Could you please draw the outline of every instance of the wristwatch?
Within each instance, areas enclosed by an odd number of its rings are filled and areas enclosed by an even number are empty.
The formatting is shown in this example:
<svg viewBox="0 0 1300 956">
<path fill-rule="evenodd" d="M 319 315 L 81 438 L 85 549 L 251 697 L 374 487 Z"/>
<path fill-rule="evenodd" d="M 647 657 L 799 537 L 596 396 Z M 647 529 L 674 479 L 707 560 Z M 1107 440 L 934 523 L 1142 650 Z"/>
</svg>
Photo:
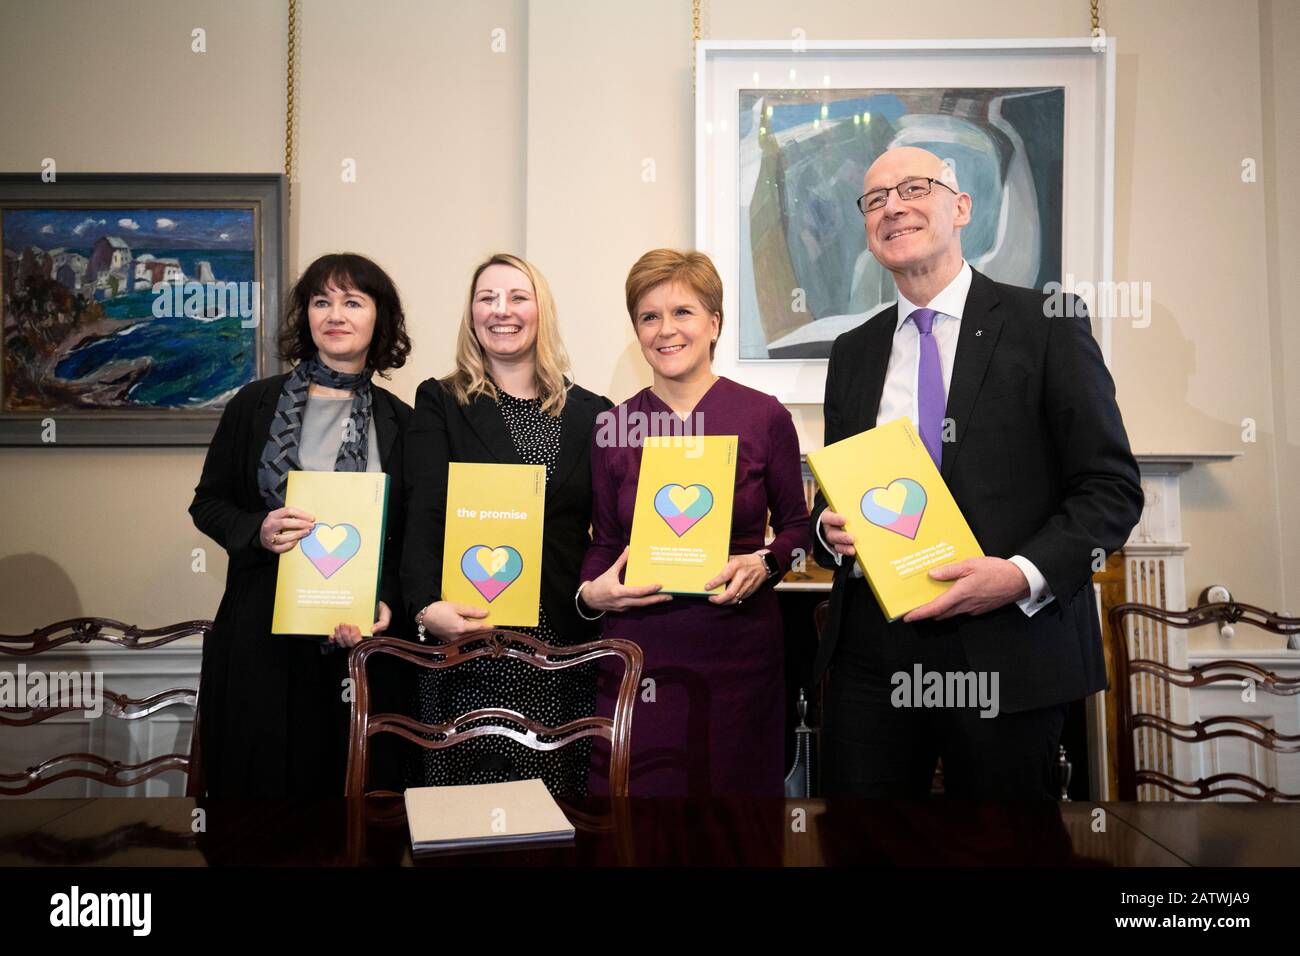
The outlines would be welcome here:
<svg viewBox="0 0 1300 956">
<path fill-rule="evenodd" d="M 770 549 L 763 549 L 757 552 L 761 557 L 765 566 L 767 575 L 767 580 L 778 574 L 780 570 L 776 560 Z"/>
</svg>

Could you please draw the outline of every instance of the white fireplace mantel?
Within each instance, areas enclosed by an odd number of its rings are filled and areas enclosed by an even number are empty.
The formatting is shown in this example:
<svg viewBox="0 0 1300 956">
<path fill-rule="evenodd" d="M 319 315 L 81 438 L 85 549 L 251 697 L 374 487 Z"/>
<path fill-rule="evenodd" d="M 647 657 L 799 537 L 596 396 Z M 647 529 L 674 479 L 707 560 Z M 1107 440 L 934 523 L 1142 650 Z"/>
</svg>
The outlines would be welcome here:
<svg viewBox="0 0 1300 956">
<path fill-rule="evenodd" d="M 1170 453 L 1161 452 L 1135 453 L 1140 465 L 1153 471 L 1159 468 L 1167 468 L 1172 473 L 1181 473 L 1190 469 L 1193 465 L 1222 462 L 1242 457 L 1243 453 L 1239 451 L 1229 451 L 1227 452 L 1204 452 Z"/>
<path fill-rule="evenodd" d="M 1126 557 L 1131 554 L 1182 554 L 1189 547 L 1182 539 L 1180 480 L 1182 475 L 1196 465 L 1230 461 L 1242 456 L 1242 452 L 1220 452 L 1216 453 L 1136 453 L 1145 500 L 1143 512 L 1124 549 Z M 1158 606 L 1185 609 L 1185 604 L 1162 603 Z M 1180 575 L 1180 596 L 1185 596 L 1185 586 Z M 1132 594 L 1129 600 L 1137 600 Z"/>
</svg>

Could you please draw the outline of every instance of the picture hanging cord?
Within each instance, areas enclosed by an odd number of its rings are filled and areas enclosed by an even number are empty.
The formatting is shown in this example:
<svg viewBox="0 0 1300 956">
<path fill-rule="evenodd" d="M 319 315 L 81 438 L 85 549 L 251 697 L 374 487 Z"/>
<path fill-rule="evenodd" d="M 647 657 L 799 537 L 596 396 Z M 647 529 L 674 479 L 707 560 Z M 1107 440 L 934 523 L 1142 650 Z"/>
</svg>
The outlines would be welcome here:
<svg viewBox="0 0 1300 956">
<path fill-rule="evenodd" d="M 701 25 L 702 7 L 702 0 L 692 0 L 692 46 L 691 59 L 692 81 L 692 92 L 694 93 L 696 85 L 696 55 L 698 42 L 702 35 Z"/>
<path fill-rule="evenodd" d="M 295 73 L 297 14 L 297 0 L 288 0 L 288 31 L 286 87 L 286 115 L 284 171 L 286 178 L 286 194 L 287 204 L 291 207 L 292 197 L 292 181 L 294 138 L 296 120 L 295 103 L 295 88 L 296 84 Z"/>
</svg>

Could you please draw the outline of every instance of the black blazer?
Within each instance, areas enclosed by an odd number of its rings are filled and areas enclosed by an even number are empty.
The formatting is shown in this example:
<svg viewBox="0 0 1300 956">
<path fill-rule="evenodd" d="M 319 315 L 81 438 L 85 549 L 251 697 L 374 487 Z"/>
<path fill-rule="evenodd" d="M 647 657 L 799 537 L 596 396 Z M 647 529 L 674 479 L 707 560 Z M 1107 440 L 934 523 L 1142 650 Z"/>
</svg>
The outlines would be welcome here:
<svg viewBox="0 0 1300 956">
<path fill-rule="evenodd" d="M 460 405 L 448 385 L 431 378 L 419 387 L 406 443 L 405 477 L 408 513 L 400 575 L 409 619 L 430 603 L 440 599 L 449 462 L 522 463 L 495 401 L 480 395 L 468 405 Z M 609 400 L 571 384 L 563 411 L 560 446 L 554 473 L 546 486 L 540 600 L 548 618 L 566 643 L 577 643 L 595 636 L 600 625 L 578 615 L 574 599 L 583 558 L 590 541 L 591 492 L 590 443 L 597 415 L 613 406 Z"/>
<path fill-rule="evenodd" d="M 210 633 L 204 641 L 200 696 L 202 749 L 207 789 L 210 796 L 277 797 L 308 794 L 333 796 L 342 791 L 347 735 L 347 706 L 338 706 L 339 695 L 322 691 L 346 677 L 347 654 L 321 654 L 316 642 L 270 635 L 279 556 L 260 547 L 259 530 L 268 510 L 256 483 L 260 459 L 287 373 L 252 382 L 240 390 L 226 406 L 210 446 L 189 512 L 197 528 L 223 546 L 229 557 L 225 590 Z M 411 408 L 378 385 L 373 386 L 372 421 L 383 470 L 391 477 L 379 598 L 392 608 L 393 620 L 386 635 L 413 637 L 414 628 L 404 619 L 398 570 L 405 516 L 403 502 L 403 433 Z M 414 685 L 394 667 L 371 674 L 372 692 L 381 711 L 403 708 Z M 398 768 L 385 764 L 372 771 L 371 783 L 401 786 Z M 391 759 L 386 752 L 372 766 Z"/>
<path fill-rule="evenodd" d="M 999 672 L 1001 710 L 1014 712 L 1075 700 L 1107 686 L 1092 579 L 1095 557 L 1121 548 L 1140 516 L 1143 500 L 1138 471 L 1115 398 L 1114 384 L 1091 332 L 1084 302 L 1068 295 L 1053 303 L 1077 317 L 1051 318 L 1046 293 L 998 283 L 974 271 L 961 323 L 946 412 L 955 425 L 955 439 L 943 445 L 941 473 L 985 554 L 1005 558 L 1020 553 L 1041 571 L 1055 599 L 1029 618 L 1014 603 L 980 616 L 960 615 L 945 621 L 887 624 L 863 579 L 852 577 L 850 559 L 838 566 L 815 672 L 820 678 L 849 628 L 870 642 L 887 627 L 915 627 L 921 635 L 957 632 L 973 670 Z M 896 305 L 836 339 L 829 361 L 824 405 L 826 445 L 874 427 L 897 322 Z M 813 535 L 817 563 L 835 568 L 834 558 Z M 813 531 L 827 502 L 819 493 L 812 514 Z"/>
<path fill-rule="evenodd" d="M 205 460 L 202 475 L 189 511 L 197 528 L 223 546 L 228 553 L 227 592 L 249 574 L 269 572 L 274 578 L 279 556 L 262 548 L 257 535 L 268 512 L 257 481 L 261 455 L 269 434 L 276 406 L 288 372 L 246 384 L 227 404 Z M 373 385 L 372 418 L 383 471 L 390 476 L 383 566 L 381 570 L 380 599 L 389 605 L 396 621 L 404 606 L 400 591 L 399 563 L 405 518 L 403 495 L 403 435 L 411 414 L 411 407 L 378 385 Z"/>
</svg>

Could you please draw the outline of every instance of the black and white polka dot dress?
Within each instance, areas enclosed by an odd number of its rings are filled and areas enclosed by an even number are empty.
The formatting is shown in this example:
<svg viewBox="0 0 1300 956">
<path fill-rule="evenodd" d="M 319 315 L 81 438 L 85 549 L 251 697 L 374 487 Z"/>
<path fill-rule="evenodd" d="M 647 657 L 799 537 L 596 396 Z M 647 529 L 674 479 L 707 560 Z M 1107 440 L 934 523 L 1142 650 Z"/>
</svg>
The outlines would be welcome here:
<svg viewBox="0 0 1300 956">
<path fill-rule="evenodd" d="M 551 727 L 595 713 L 595 664 L 587 664 L 559 671 L 544 671 L 522 661 L 506 659 L 475 659 L 446 672 L 423 671 L 420 684 L 420 720 L 438 724 L 480 707 L 504 707 Z M 440 786 L 500 782 L 512 779 L 541 778 L 553 795 L 585 795 L 592 739 L 587 737 L 554 751 L 537 751 L 502 736 L 487 736 L 470 740 L 445 750 L 422 752 L 422 786 Z M 543 415 L 540 399 L 519 399 L 497 388 L 497 403 L 522 463 L 545 466 L 547 482 L 552 479 L 560 445 L 562 416 Z M 552 628 L 544 608 L 539 609 L 539 626 L 513 628 L 557 647 L 582 642 L 566 639 Z"/>
</svg>

